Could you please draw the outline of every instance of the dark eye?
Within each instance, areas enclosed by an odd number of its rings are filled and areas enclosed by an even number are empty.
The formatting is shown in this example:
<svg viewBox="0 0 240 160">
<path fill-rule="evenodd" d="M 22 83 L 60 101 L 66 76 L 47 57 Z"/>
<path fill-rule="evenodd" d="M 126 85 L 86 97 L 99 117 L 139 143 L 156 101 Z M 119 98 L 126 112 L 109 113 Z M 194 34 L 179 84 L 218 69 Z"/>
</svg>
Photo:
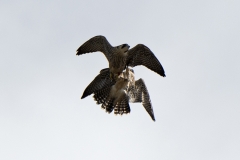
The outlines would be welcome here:
<svg viewBox="0 0 240 160">
<path fill-rule="evenodd" d="M 127 46 L 127 44 L 123 44 L 121 48 L 123 48 Z"/>
</svg>

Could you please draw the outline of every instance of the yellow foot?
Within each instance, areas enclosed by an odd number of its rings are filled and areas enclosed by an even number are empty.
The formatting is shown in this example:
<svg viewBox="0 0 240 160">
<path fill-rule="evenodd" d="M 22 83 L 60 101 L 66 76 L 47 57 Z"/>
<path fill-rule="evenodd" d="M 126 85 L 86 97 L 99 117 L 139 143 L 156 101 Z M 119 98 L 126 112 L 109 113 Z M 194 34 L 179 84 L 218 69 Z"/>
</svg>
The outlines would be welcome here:
<svg viewBox="0 0 240 160">
<path fill-rule="evenodd" d="M 113 78 L 115 78 L 113 73 L 111 71 L 110 73 L 110 79 L 113 80 L 115 79 Z"/>
<path fill-rule="evenodd" d="M 110 73 L 110 79 L 116 81 L 117 81 L 118 77 L 118 75 L 111 72 Z"/>
<path fill-rule="evenodd" d="M 118 81 L 116 80 L 120 77 L 118 75 L 114 75 L 114 80 Z"/>
</svg>

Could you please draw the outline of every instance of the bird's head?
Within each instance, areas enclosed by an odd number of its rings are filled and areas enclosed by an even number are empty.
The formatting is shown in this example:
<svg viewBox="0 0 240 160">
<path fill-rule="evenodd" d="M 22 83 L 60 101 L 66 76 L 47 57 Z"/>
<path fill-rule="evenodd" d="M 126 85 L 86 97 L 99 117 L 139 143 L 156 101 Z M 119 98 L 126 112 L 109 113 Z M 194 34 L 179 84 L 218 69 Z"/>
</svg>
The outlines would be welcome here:
<svg viewBox="0 0 240 160">
<path fill-rule="evenodd" d="M 134 73 L 134 70 L 130 68 L 128 68 L 130 72 Z"/>
<path fill-rule="evenodd" d="M 130 47 L 128 44 L 123 44 L 116 47 L 117 48 L 123 52 L 124 53 L 128 51 Z"/>
</svg>

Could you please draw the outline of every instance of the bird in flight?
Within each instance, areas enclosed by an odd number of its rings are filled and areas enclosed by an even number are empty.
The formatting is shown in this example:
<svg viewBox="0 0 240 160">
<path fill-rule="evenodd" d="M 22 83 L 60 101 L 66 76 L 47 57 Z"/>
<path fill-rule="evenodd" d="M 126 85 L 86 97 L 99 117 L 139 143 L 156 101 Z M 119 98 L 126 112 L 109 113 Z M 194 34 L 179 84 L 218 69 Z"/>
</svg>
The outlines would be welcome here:
<svg viewBox="0 0 240 160">
<path fill-rule="evenodd" d="M 116 80 L 118 77 L 128 66 L 133 67 L 140 65 L 142 65 L 146 67 L 164 77 L 165 77 L 165 72 L 161 64 L 150 49 L 146 46 L 143 44 L 139 44 L 134 47 L 130 49 L 129 50 L 130 46 L 128 44 L 124 44 L 117 46 L 113 47 L 104 36 L 98 35 L 100 36 L 97 36 L 93 37 L 81 45 L 77 50 L 76 55 L 80 55 L 92 52 L 96 52 L 98 51 L 103 53 L 107 59 L 109 63 L 110 74 L 110 78 Z"/>
<path fill-rule="evenodd" d="M 94 79 L 87 87 L 84 92 L 81 98 L 83 99 L 84 98 L 92 94 L 94 94 L 94 98 L 97 102 L 97 104 L 102 104 L 102 106 L 101 106 L 106 112 L 111 113 L 114 108 L 114 113 L 117 114 L 121 114 L 119 115 L 130 113 L 129 101 L 131 103 L 141 103 L 152 119 L 154 122 L 155 120 L 154 114 L 149 94 L 146 86 L 144 82 L 141 78 L 135 82 L 135 78 L 133 69 L 128 68 L 125 72 L 121 73 L 120 76 L 117 81 L 113 80 L 111 80 L 109 76 L 110 72 L 109 73 L 109 68 L 105 68 L 100 71 L 100 72 Z"/>
</svg>

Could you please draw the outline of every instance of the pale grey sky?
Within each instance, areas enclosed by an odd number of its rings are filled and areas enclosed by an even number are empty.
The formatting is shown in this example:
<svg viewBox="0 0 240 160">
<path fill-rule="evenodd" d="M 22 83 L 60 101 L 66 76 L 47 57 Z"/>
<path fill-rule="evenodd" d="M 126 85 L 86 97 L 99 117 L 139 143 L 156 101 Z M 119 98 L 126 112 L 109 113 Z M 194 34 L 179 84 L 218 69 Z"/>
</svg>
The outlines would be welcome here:
<svg viewBox="0 0 240 160">
<path fill-rule="evenodd" d="M 0 71 L 1 75 L 0 84 L 0 159 L 9 160 L 38 160 L 55 159 L 62 160 L 69 159 L 73 160 L 86 159 L 116 159 L 143 160 L 147 159 L 160 160 L 240 160 L 240 102 L 239 98 L 240 86 L 240 54 L 240 0 L 208 0 L 198 1 L 182 0 L 162 1 L 158 0 L 146 1 L 109 1 L 105 0 L 99 1 L 32 1 L 28 0 L 18 1 L 1 0 L 0 5 L 0 42 L 1 46 Z M 107 60 L 102 53 L 96 53 L 86 54 L 78 57 L 74 54 L 78 47 L 87 40 L 95 35 L 104 35 L 113 46 L 127 43 L 132 47 L 139 43 L 143 43 L 151 49 L 164 67 L 167 78 L 163 78 L 142 66 L 134 67 L 136 79 L 143 78 L 149 90 L 156 120 L 154 123 L 141 104 L 131 104 L 131 111 L 129 115 L 119 116 L 105 113 L 95 102 L 91 96 L 81 100 L 80 98 L 85 88 L 93 79 L 101 69 L 108 66 Z"/>
</svg>

